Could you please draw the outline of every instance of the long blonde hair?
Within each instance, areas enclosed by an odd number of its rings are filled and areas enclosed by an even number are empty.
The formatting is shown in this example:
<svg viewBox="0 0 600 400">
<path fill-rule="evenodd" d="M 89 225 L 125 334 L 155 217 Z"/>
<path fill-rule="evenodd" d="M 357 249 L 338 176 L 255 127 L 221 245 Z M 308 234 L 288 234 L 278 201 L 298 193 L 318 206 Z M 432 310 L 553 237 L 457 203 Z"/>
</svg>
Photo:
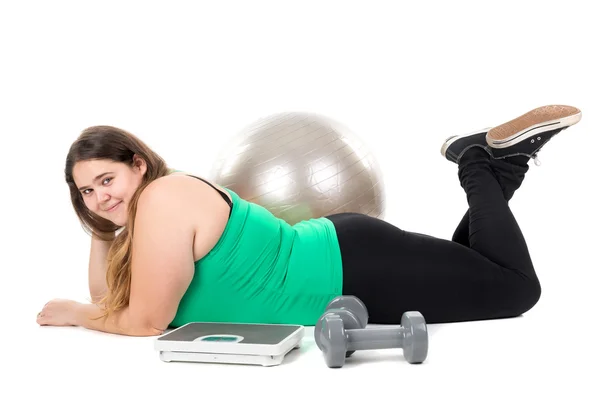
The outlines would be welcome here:
<svg viewBox="0 0 600 400">
<path fill-rule="evenodd" d="M 132 133 L 112 126 L 101 125 L 86 128 L 72 144 L 66 157 L 65 174 L 65 179 L 70 191 L 71 202 L 84 230 L 90 234 L 102 240 L 108 241 L 113 240 L 108 256 L 106 277 L 107 291 L 104 297 L 96 302 L 104 311 L 103 317 L 107 316 L 126 307 L 129 303 L 131 279 L 131 264 L 133 233 L 133 222 L 135 218 L 139 196 L 150 183 L 163 176 L 168 175 L 171 171 L 163 159 Z M 124 163 L 133 168 L 135 154 L 147 163 L 147 169 L 128 206 L 128 222 L 123 228 L 112 222 L 92 213 L 85 204 L 73 178 L 73 166 L 80 161 L 102 159 Z M 122 230 L 115 238 L 115 233 L 120 229 Z"/>
</svg>

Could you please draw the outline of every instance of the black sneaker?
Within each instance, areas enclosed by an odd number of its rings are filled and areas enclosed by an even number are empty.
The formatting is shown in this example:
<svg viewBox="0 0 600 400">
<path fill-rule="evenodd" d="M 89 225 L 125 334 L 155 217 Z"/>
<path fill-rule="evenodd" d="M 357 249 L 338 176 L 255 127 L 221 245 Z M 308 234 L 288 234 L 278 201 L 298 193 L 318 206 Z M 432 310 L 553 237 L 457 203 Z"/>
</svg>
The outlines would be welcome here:
<svg viewBox="0 0 600 400">
<path fill-rule="evenodd" d="M 526 156 L 534 159 L 535 163 L 539 165 L 537 154 L 544 145 L 555 135 L 580 121 L 582 115 L 580 110 L 574 107 L 562 105 L 549 105 L 537 108 L 510 121 L 489 130 L 486 136 L 486 141 L 493 157 L 497 159 L 518 155 Z"/>
<path fill-rule="evenodd" d="M 458 164 L 464 153 L 469 149 L 476 146 L 484 149 L 491 154 L 491 151 L 486 141 L 486 136 L 490 128 L 485 128 L 468 134 L 458 135 L 454 135 L 447 138 L 441 148 L 441 154 L 448 160 Z"/>
</svg>

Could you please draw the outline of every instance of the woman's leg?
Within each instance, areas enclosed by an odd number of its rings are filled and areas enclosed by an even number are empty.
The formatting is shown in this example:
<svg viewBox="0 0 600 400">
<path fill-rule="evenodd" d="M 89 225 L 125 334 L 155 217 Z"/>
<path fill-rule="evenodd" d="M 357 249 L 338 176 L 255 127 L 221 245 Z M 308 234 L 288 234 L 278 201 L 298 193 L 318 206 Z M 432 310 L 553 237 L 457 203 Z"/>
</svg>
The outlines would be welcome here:
<svg viewBox="0 0 600 400">
<path fill-rule="evenodd" d="M 448 160 L 460 164 L 461 155 L 468 149 L 472 147 L 483 147 L 492 155 L 491 166 L 502 189 L 505 198 L 508 202 L 521 183 L 528 169 L 527 164 L 530 158 L 537 158 L 539 152 L 552 137 L 578 122 L 581 118 L 581 111 L 575 107 L 562 105 L 549 105 L 534 109 L 520 116 L 491 129 L 464 135 L 454 135 L 446 139 L 441 149 L 442 153 Z M 469 247 L 469 211 L 463 217 L 453 235 L 452 241 Z"/>
<path fill-rule="evenodd" d="M 491 158 L 490 162 L 493 171 L 501 187 L 505 199 L 508 201 L 512 198 L 516 190 L 520 187 L 529 168 L 528 163 L 529 157 L 519 155 L 503 159 L 495 159 Z M 459 243 L 465 246 L 469 247 L 469 211 L 467 210 L 454 232 L 452 236 L 452 241 Z"/>
<path fill-rule="evenodd" d="M 410 310 L 420 311 L 429 323 L 468 321 L 518 316 L 532 308 L 538 301 L 541 291 L 523 236 L 493 171 L 488 152 L 476 147 L 467 151 L 459 163 L 459 180 L 466 193 L 469 206 L 469 248 L 455 242 L 417 233 L 405 231 L 384 221 L 364 215 L 348 213 L 330 216 L 338 234 L 344 268 L 343 293 L 358 296 L 367 306 L 371 323 L 398 324 L 403 313 Z"/>
</svg>

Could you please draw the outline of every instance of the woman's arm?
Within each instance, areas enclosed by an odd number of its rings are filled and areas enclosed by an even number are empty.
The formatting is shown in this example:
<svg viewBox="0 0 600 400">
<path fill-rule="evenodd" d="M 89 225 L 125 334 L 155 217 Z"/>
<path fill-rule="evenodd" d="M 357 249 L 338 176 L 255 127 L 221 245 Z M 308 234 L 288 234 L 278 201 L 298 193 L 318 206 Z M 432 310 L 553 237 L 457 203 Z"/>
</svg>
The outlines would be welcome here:
<svg viewBox="0 0 600 400">
<path fill-rule="evenodd" d="M 106 276 L 107 258 L 110 247 L 114 240 L 108 241 L 103 241 L 92 235 L 88 271 L 88 281 L 90 294 L 92 302 L 95 302 L 101 299 L 105 294 L 107 289 L 106 280 Z"/>
<path fill-rule="evenodd" d="M 198 204 L 198 197 L 184 181 L 163 179 L 154 182 L 145 189 L 139 199 L 133 232 L 131 276 L 131 289 L 128 307 L 109 318 L 94 319 L 103 311 L 95 305 L 79 304 L 75 307 L 74 322 L 78 325 L 91 329 L 118 334 L 140 336 L 161 334 L 174 318 L 180 302 L 194 275 L 194 263 L 193 248 L 195 232 L 194 219 L 190 218 Z"/>
<path fill-rule="evenodd" d="M 85 304 L 73 302 L 73 319 L 71 325 L 80 326 L 88 329 L 129 336 L 154 336 L 162 334 L 165 329 L 157 329 L 147 325 L 137 323 L 135 316 L 131 315 L 130 307 L 128 307 L 107 318 L 102 317 L 103 311 L 100 307 L 94 304 Z"/>
</svg>

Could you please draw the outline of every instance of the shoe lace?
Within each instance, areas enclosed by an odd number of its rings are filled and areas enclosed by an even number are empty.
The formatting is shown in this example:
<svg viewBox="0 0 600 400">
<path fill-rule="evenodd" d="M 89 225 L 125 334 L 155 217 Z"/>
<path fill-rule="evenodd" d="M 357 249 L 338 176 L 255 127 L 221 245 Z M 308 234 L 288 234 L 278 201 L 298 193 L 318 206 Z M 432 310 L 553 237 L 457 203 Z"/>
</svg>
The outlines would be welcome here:
<svg viewBox="0 0 600 400">
<path fill-rule="evenodd" d="M 541 166 L 541 161 L 540 161 L 537 153 L 535 153 L 532 157 L 536 166 Z"/>
</svg>

